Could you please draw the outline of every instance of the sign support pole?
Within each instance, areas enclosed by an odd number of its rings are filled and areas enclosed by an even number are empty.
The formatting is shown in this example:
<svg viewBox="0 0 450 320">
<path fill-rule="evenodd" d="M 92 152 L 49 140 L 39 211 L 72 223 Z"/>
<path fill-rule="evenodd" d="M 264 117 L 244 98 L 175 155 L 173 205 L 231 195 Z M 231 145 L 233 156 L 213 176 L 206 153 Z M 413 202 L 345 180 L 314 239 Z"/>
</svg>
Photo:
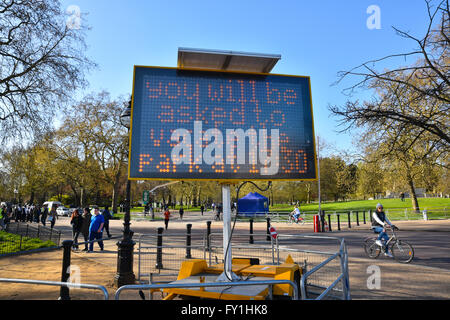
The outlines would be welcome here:
<svg viewBox="0 0 450 320">
<path fill-rule="evenodd" d="M 224 270 L 222 274 L 217 278 L 216 282 L 226 282 L 239 281 L 240 279 L 237 275 L 232 272 L 232 256 L 231 233 L 231 209 L 230 202 L 231 204 L 230 184 L 223 184 L 222 187 L 223 211 L 223 241 L 224 263 Z"/>
</svg>

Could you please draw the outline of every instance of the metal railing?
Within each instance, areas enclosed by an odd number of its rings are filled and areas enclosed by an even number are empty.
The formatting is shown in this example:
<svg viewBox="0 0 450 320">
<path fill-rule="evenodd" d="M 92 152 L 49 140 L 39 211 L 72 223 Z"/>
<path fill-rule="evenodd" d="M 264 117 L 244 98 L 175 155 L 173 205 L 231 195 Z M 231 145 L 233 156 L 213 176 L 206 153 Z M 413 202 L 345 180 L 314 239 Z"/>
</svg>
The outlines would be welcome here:
<svg viewBox="0 0 450 320">
<path fill-rule="evenodd" d="M 98 290 L 102 291 L 105 300 L 109 300 L 109 296 L 108 292 L 104 286 L 91 284 L 74 283 L 68 282 L 43 281 L 39 280 L 18 279 L 0 278 L 0 282 L 9 283 L 17 283 L 35 285 L 42 285 L 53 286 L 73 288 L 78 288 Z"/>
<path fill-rule="evenodd" d="M 285 261 L 288 255 L 304 270 L 302 299 L 309 299 L 307 292 L 312 293 L 319 288 L 318 298 L 331 297 L 337 292 L 334 298 L 350 299 L 348 275 L 348 255 L 344 239 L 335 237 L 308 235 L 280 235 L 275 239 L 262 232 L 249 234 L 238 233 L 232 237 L 232 254 L 234 258 L 258 258 L 260 264 L 279 265 Z M 223 262 L 224 257 L 222 233 L 210 233 L 202 238 L 197 235 L 195 242 L 186 247 L 183 235 L 176 236 L 172 235 L 159 235 L 165 238 L 161 245 L 155 245 L 158 237 L 154 236 L 139 237 L 138 280 L 148 276 L 158 278 L 165 276 L 176 277 L 182 262 L 187 258 L 187 249 L 193 258 L 205 259 L 209 266 Z M 337 248 L 326 252 L 322 250 L 312 250 L 308 239 L 317 242 L 321 239 L 327 242 L 329 248 L 331 243 Z M 295 244 L 297 248 L 292 248 L 290 244 Z"/>
<path fill-rule="evenodd" d="M 332 240 L 337 240 L 339 244 L 339 251 L 335 253 L 329 253 L 317 251 L 307 250 L 289 249 L 288 252 L 303 252 L 320 254 L 325 255 L 331 255 L 327 258 L 313 267 L 301 276 L 300 285 L 302 300 L 308 300 L 307 288 L 316 288 L 322 290 L 315 299 L 320 300 L 328 296 L 330 296 L 333 290 L 340 292 L 343 300 L 351 300 L 350 290 L 348 268 L 348 254 L 346 245 L 344 239 L 335 237 L 311 236 L 303 235 L 305 236 L 291 236 L 290 238 L 296 238 Z M 322 270 L 332 263 L 337 261 L 340 272 L 336 275 L 335 269 L 333 273 L 336 278 L 331 275 L 331 279 L 324 279 L 331 283 L 326 286 L 315 283 L 311 283 L 310 278 L 315 274 L 324 271 Z M 286 250 L 285 248 L 280 248 L 278 244 L 279 238 L 277 238 L 277 251 Z M 342 284 L 342 288 L 337 290 L 335 289 L 338 284 Z M 331 273 L 327 271 L 328 278 Z M 339 299 L 336 295 L 332 297 Z M 333 267 L 332 267 L 327 270 L 333 270 Z"/>
<path fill-rule="evenodd" d="M 428 207 L 424 206 L 418 211 L 408 208 L 386 208 L 385 212 L 391 221 L 398 220 L 423 220 L 423 210 L 427 211 L 428 219 L 450 219 L 450 211 L 448 207 Z M 332 222 L 337 223 L 339 219 L 343 226 L 347 225 L 347 216 L 349 215 L 353 224 L 356 223 L 356 225 L 370 223 L 370 210 L 362 210 L 352 209 L 350 210 L 323 210 L 325 217 L 329 215 L 331 216 Z M 289 223 L 289 211 L 271 211 L 269 212 L 259 212 L 248 214 L 239 214 L 238 219 L 240 221 L 245 221 L 251 219 L 261 222 L 268 218 L 273 222 L 281 223 L 284 222 Z M 306 223 L 313 223 L 313 217 L 318 214 L 317 210 L 313 211 L 301 211 L 301 217 L 304 218 Z M 232 214 L 233 220 L 236 214 Z"/>
<path fill-rule="evenodd" d="M 273 289 L 273 285 L 283 284 L 287 284 L 293 287 L 293 300 L 299 300 L 298 291 L 298 287 L 293 281 L 287 280 L 259 280 L 257 281 L 247 281 L 225 282 L 199 283 L 182 283 L 160 284 L 138 285 L 126 285 L 121 287 L 116 291 L 115 296 L 115 300 L 120 300 L 120 293 L 125 290 L 145 290 L 178 288 L 215 287 L 249 286 L 264 285 L 269 285 L 269 296 L 272 296 Z"/>
<path fill-rule="evenodd" d="M 11 222 L 6 225 L 6 232 L 31 238 L 37 238 L 43 241 L 50 241 L 54 242 L 59 247 L 61 236 L 61 231 L 43 226 L 39 225 L 35 226 L 31 224 L 18 222 Z"/>
</svg>

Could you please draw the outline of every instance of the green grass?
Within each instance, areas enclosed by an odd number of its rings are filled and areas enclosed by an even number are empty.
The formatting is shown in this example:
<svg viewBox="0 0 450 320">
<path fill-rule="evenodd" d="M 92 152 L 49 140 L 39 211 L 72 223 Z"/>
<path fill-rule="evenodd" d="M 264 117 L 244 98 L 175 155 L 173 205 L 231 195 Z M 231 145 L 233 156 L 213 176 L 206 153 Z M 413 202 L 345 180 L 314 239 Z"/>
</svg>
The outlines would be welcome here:
<svg viewBox="0 0 450 320">
<path fill-rule="evenodd" d="M 387 210 L 395 208 L 408 209 L 412 209 L 411 199 L 406 199 L 403 202 L 399 199 L 382 199 L 378 200 L 362 200 L 339 202 L 329 202 L 321 203 L 321 209 L 327 211 L 353 211 L 375 209 L 378 202 L 381 203 Z M 442 208 L 446 207 L 450 208 L 450 198 L 419 198 L 418 200 L 419 206 L 421 210 L 425 209 L 441 207 Z M 269 209 L 270 211 L 289 212 L 293 210 L 293 206 L 285 205 L 275 205 Z M 301 211 L 318 211 L 318 202 L 313 204 L 300 204 Z"/>
<path fill-rule="evenodd" d="M 342 212 L 356 211 L 360 212 L 360 219 L 362 222 L 362 211 L 375 210 L 377 203 L 381 203 L 388 214 L 389 218 L 395 220 L 400 220 L 423 219 L 422 213 L 418 214 L 412 211 L 412 203 L 410 198 L 406 198 L 404 202 L 398 199 L 361 200 L 333 202 L 325 202 L 321 203 L 321 210 L 325 210 L 326 214 L 332 214 L 333 222 L 336 218 L 332 213 L 337 212 L 344 213 Z M 427 209 L 429 219 L 446 219 L 450 218 L 450 198 L 418 198 L 419 207 L 421 211 Z M 276 204 L 270 207 L 270 212 L 277 212 L 286 215 L 293 210 L 294 206 L 286 204 Z M 302 212 L 311 213 L 317 212 L 319 208 L 318 203 L 301 204 L 300 208 Z M 142 213 L 144 209 L 143 207 L 134 207 L 130 213 Z M 188 208 L 184 206 L 186 212 L 200 211 L 200 207 L 194 207 Z M 159 213 L 155 212 L 155 220 L 162 219 Z M 115 217 L 123 219 L 123 214 L 116 214 Z M 151 219 L 151 215 L 147 215 L 146 219 Z M 356 219 L 353 213 L 352 222 Z M 179 206 L 176 206 L 176 211 L 179 211 Z M 341 220 L 347 217 L 341 216 Z M 313 218 L 308 216 L 308 220 Z M 138 217 L 143 219 L 143 216 Z M 241 219 L 247 219 L 243 217 Z"/>
<path fill-rule="evenodd" d="M 41 241 L 40 239 L 34 238 L 22 237 L 22 241 L 20 235 L 11 234 L 0 230 L 0 254 L 5 254 L 23 251 L 27 251 L 31 250 L 56 246 L 55 242 L 49 241 Z"/>
</svg>

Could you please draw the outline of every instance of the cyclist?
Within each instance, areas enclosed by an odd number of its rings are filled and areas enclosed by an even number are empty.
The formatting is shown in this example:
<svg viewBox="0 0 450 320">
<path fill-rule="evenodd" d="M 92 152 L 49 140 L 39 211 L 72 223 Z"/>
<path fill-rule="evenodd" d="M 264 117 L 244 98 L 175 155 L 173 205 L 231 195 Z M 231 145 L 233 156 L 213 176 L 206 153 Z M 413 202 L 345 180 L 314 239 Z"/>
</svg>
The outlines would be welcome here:
<svg viewBox="0 0 450 320">
<path fill-rule="evenodd" d="M 295 205 L 294 209 L 291 213 L 293 218 L 296 223 L 298 223 L 300 219 L 303 219 L 299 216 L 301 215 L 300 210 L 299 211 L 298 205 Z"/>
<path fill-rule="evenodd" d="M 384 240 L 385 244 L 389 239 L 389 237 L 386 232 L 386 226 L 395 227 L 388 219 L 384 213 L 382 204 L 378 203 L 375 210 L 372 215 L 372 228 L 375 233 L 379 234 L 377 241 L 376 239 L 376 244 L 382 247 L 383 247 L 383 243 L 382 240 Z M 392 254 L 388 252 L 388 248 L 386 245 L 385 250 L 385 256 L 392 257 L 393 257 Z"/>
</svg>

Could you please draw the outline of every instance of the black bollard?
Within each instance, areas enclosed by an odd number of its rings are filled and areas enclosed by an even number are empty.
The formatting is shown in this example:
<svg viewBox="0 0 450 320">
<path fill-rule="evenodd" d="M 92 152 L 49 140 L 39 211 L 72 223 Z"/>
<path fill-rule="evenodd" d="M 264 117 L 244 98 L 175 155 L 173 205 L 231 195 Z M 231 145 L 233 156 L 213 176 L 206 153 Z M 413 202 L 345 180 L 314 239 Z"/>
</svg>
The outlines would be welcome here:
<svg viewBox="0 0 450 320">
<path fill-rule="evenodd" d="M 358 227 L 359 225 L 359 213 L 360 212 L 356 211 L 356 221 Z"/>
<path fill-rule="evenodd" d="M 326 211 L 322 210 L 320 212 L 320 220 L 321 224 L 320 228 L 321 228 L 320 232 L 325 232 L 325 212 Z"/>
<path fill-rule="evenodd" d="M 267 235 L 266 239 L 267 241 L 271 241 L 270 230 L 270 218 L 268 218 L 270 217 L 266 218 L 267 222 Z"/>
<path fill-rule="evenodd" d="M 333 231 L 332 230 L 331 223 L 331 216 L 332 215 L 328 214 L 328 218 L 329 232 Z"/>
<path fill-rule="evenodd" d="M 339 232 L 341 230 L 340 225 L 340 215 L 338 212 L 337 216 L 338 230 Z"/>
<path fill-rule="evenodd" d="M 165 229 L 161 227 L 157 229 L 158 234 L 157 237 L 157 255 L 156 260 L 157 262 L 155 267 L 157 268 L 155 269 L 163 269 L 162 256 L 162 247 L 163 239 L 162 234 L 164 230 Z"/>
<path fill-rule="evenodd" d="M 252 219 L 248 220 L 250 221 L 250 233 L 249 244 L 253 244 L 254 243 L 253 234 L 253 224 L 254 220 Z"/>
<path fill-rule="evenodd" d="M 63 260 L 62 265 L 61 282 L 65 282 L 69 279 L 70 275 L 68 272 L 71 262 L 71 251 L 73 243 L 73 241 L 71 240 L 66 240 L 62 242 L 63 250 Z M 57 300 L 70 300 L 69 289 L 68 287 L 62 286 L 61 285 L 60 292 L 60 296 Z"/>
<path fill-rule="evenodd" d="M 348 215 L 348 228 L 351 228 L 351 214 L 349 210 Z"/>
<path fill-rule="evenodd" d="M 191 253 L 191 232 L 192 224 L 187 224 L 187 229 L 186 246 L 186 257 L 187 259 L 191 259 L 192 258 Z"/>
<path fill-rule="evenodd" d="M 207 246 L 206 244 L 206 249 L 209 253 L 210 249 L 210 242 L 211 226 L 211 221 L 207 221 L 207 229 L 206 240 Z"/>
</svg>

